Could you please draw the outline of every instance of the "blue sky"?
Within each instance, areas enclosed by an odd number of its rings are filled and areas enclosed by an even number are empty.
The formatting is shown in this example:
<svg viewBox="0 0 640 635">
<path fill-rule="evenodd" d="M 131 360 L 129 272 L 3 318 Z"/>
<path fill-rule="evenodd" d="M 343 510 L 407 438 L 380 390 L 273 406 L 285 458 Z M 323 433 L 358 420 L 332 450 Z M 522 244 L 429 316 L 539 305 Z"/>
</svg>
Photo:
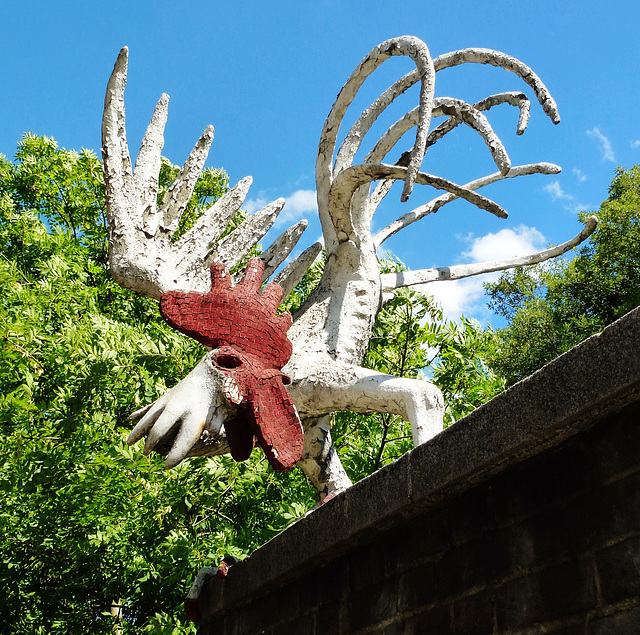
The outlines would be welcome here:
<svg viewBox="0 0 640 635">
<path fill-rule="evenodd" d="M 640 65 L 640 4 L 637 0 L 601 2 L 585 1 L 458 2 L 453 3 L 316 0 L 209 2 L 100 2 L 26 0 L 4 4 L 0 13 L 0 152 L 11 157 L 23 131 L 54 136 L 62 147 L 99 149 L 101 113 L 106 83 L 119 49 L 126 44 L 130 50 L 129 80 L 126 95 L 129 142 L 134 155 L 158 96 L 165 91 L 172 97 L 164 153 L 173 163 L 182 163 L 205 126 L 213 123 L 216 133 L 208 165 L 226 168 L 233 183 L 249 173 L 254 177 L 248 208 L 284 195 L 288 200 L 287 219 L 310 218 L 306 245 L 321 235 L 313 207 L 315 156 L 320 129 L 336 95 L 356 64 L 380 41 L 405 33 L 425 40 L 433 56 L 464 47 L 495 48 L 523 60 L 543 79 L 559 106 L 562 122 L 555 127 L 534 100 L 529 128 L 523 137 L 515 137 L 517 111 L 506 105 L 490 111 L 489 118 L 505 144 L 514 164 L 547 161 L 563 166 L 561 175 L 526 177 L 497 184 L 482 191 L 511 212 L 506 222 L 457 202 L 401 232 L 387 247 L 414 269 L 503 256 L 564 241 L 580 230 L 576 214 L 579 209 L 595 210 L 605 197 L 616 166 L 640 163 L 639 71 Z M 469 130 L 456 130 L 429 151 L 422 169 L 461 182 L 495 171 L 483 141 Z M 529 89 L 515 75 L 493 68 L 471 65 L 437 73 L 436 94 L 473 102 L 495 92 Z M 461 311 L 487 321 L 479 281 L 431 287 L 452 316 Z M 408 59 L 392 58 L 367 82 L 356 105 L 363 107 L 412 66 Z M 436 194 L 423 187 L 404 205 L 393 191 L 376 221 L 378 228 Z M 416 93 L 409 93 L 396 112 L 397 116 L 417 105 Z"/>
</svg>

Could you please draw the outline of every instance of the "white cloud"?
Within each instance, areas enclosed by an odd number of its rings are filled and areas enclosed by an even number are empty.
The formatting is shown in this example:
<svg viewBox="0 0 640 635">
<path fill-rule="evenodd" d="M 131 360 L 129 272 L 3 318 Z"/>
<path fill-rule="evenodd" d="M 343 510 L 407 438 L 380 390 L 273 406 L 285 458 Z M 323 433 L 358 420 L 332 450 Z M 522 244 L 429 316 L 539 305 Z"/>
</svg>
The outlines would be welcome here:
<svg viewBox="0 0 640 635">
<path fill-rule="evenodd" d="M 476 238 L 471 235 L 467 239 L 471 241 L 471 248 L 462 254 L 473 262 L 481 262 L 509 258 L 531 254 L 545 247 L 545 237 L 536 229 L 522 225 L 513 229 L 505 229 Z"/>
<path fill-rule="evenodd" d="M 587 130 L 587 135 L 595 139 L 598 144 L 599 144 L 602 155 L 602 160 L 605 161 L 616 162 L 611 142 L 600 130 L 597 126 L 591 130 Z"/>
<path fill-rule="evenodd" d="M 433 296 L 442 308 L 445 317 L 450 320 L 457 320 L 463 314 L 467 316 L 479 318 L 486 312 L 483 295 L 484 293 L 483 286 L 486 276 L 478 276 L 459 280 L 438 282 L 420 286 L 422 291 Z"/>
<path fill-rule="evenodd" d="M 313 190 L 306 190 L 302 189 L 296 191 L 286 198 L 286 203 L 285 207 L 294 212 L 300 213 L 311 212 L 317 212 L 317 205 L 316 192 Z"/>
<path fill-rule="evenodd" d="M 460 254 L 460 259 L 469 262 L 481 262 L 528 255 L 544 248 L 547 240 L 537 229 L 522 225 L 513 229 L 507 229 L 477 237 L 470 235 L 466 238 L 470 245 L 469 249 Z M 449 319 L 456 320 L 463 314 L 487 322 L 491 316 L 486 306 L 483 284 L 489 281 L 494 281 L 500 276 L 499 272 L 452 281 L 446 281 L 422 285 L 422 290 L 432 295 L 441 305 L 445 316 Z"/>
<path fill-rule="evenodd" d="M 636 141 L 631 142 L 631 146 L 632 148 L 636 148 L 640 147 L 640 139 L 638 140 L 634 140 Z"/>
<path fill-rule="evenodd" d="M 314 190 L 310 190 L 300 189 L 285 198 L 285 204 L 284 208 L 280 213 L 274 225 L 276 228 L 289 223 L 295 222 L 308 215 L 309 212 L 317 213 L 317 207 L 316 194 Z M 272 201 L 263 196 L 256 197 L 258 198 L 246 200 L 242 207 L 246 211 L 251 214 L 259 210 Z"/>
<path fill-rule="evenodd" d="M 246 200 L 242 206 L 242 210 L 243 209 L 250 214 L 252 214 L 261 209 L 270 202 L 266 198 L 262 197 L 257 197 L 259 198 Z"/>
<path fill-rule="evenodd" d="M 562 188 L 558 180 L 548 183 L 542 188 L 548 193 L 549 193 L 554 201 L 563 199 L 568 200 L 573 200 L 573 196 L 565 192 Z"/>
<path fill-rule="evenodd" d="M 564 191 L 559 182 L 556 180 L 547 184 L 543 188 L 551 197 L 553 201 L 559 201 L 557 200 L 565 201 L 564 206 L 565 209 L 574 213 L 577 213 L 582 210 L 586 209 L 587 206 L 576 200 L 573 195 Z"/>
<path fill-rule="evenodd" d="M 587 181 L 587 176 L 578 168 L 573 168 L 572 171 L 576 176 L 578 181 L 582 183 L 583 182 Z"/>
</svg>

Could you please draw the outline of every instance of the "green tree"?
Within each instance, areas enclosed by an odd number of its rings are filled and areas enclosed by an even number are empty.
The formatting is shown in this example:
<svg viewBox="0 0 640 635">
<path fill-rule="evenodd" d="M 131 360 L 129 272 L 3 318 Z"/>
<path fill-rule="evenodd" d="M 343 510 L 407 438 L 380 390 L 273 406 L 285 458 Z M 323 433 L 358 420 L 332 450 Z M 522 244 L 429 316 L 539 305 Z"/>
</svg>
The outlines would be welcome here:
<svg viewBox="0 0 640 635">
<path fill-rule="evenodd" d="M 28 135 L 20 142 L 14 163 L 0 156 L 0 424 L 0 633 L 112 633 L 112 605 L 122 605 L 122 632 L 191 632 L 182 610 L 183 597 L 198 569 L 218 562 L 225 553 L 243 556 L 274 535 L 313 503 L 300 473 L 278 476 L 256 452 L 247 463 L 236 464 L 227 457 L 192 460 L 167 473 L 159 456 L 144 457 L 139 447 L 129 448 L 125 440 L 131 426 L 126 415 L 139 405 L 154 400 L 196 364 L 203 352 L 199 345 L 168 328 L 159 318 L 156 303 L 116 286 L 108 272 L 105 219 L 100 163 L 91 151 L 74 152 L 60 149 L 52 139 Z M 226 174 L 208 169 L 196 195 L 193 213 L 226 190 Z M 176 169 L 167 163 L 162 187 L 166 188 Z"/>
<path fill-rule="evenodd" d="M 579 248 L 572 260 L 561 260 L 503 274 L 497 282 L 487 285 L 491 309 L 508 319 L 508 326 L 497 333 L 496 354 L 491 357 L 491 366 L 511 383 L 527 376 L 555 357 L 606 326 L 640 304 L 640 165 L 628 169 L 618 168 L 609 189 L 609 195 L 597 213 L 599 224 L 586 245 Z M 581 221 L 586 222 L 589 214 L 581 214 Z"/>
</svg>

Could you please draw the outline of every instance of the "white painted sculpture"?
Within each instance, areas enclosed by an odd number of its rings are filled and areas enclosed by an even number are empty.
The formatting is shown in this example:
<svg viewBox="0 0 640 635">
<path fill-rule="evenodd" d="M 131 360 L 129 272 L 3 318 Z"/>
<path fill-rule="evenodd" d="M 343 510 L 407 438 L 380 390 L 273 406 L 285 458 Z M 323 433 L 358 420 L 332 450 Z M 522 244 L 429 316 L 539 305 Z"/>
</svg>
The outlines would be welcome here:
<svg viewBox="0 0 640 635">
<path fill-rule="evenodd" d="M 595 229 L 595 217 L 573 240 L 525 258 L 380 275 L 376 251 L 390 236 L 459 197 L 503 219 L 507 212 L 475 191 L 498 180 L 537 173 L 556 174 L 561 168 L 547 162 L 512 167 L 504 147 L 482 112 L 503 103 L 519 107 L 518 135 L 526 130 L 530 102 L 522 92 L 500 93 L 471 105 L 456 99 L 434 97 L 436 72 L 464 63 L 490 64 L 515 73 L 531 87 L 546 114 L 556 123 L 560 122 L 556 105 L 543 83 L 525 64 L 500 52 L 482 49 L 465 49 L 431 59 L 427 46 L 415 37 L 404 36 L 381 43 L 359 64 L 337 97 L 323 128 L 316 163 L 317 197 L 327 263 L 318 286 L 296 314 L 289 335 L 294 351 L 284 371 L 292 380 L 289 390 L 305 429 L 304 452 L 299 464 L 318 491 L 321 500 L 351 485 L 331 443 L 329 414 L 338 411 L 398 414 L 410 422 L 415 445 L 423 443 L 441 431 L 444 405 L 440 391 L 429 382 L 389 376 L 361 367 L 377 312 L 399 287 L 440 280 L 448 280 L 540 262 L 563 253 L 583 241 Z M 205 161 L 214 131 L 208 126 L 160 206 L 156 202 L 168 96 L 161 97 L 141 145 L 134 171 L 126 142 L 124 99 L 128 52 L 122 49 L 107 88 L 103 125 L 103 153 L 109 221 L 110 263 L 114 278 L 125 287 L 158 299 L 166 291 L 205 291 L 210 287 L 208 266 L 215 261 L 233 268 L 269 230 L 285 202 L 281 198 L 255 213 L 225 238 L 219 239 L 230 218 L 242 205 L 252 179 L 246 177 L 214 204 L 183 237 L 170 242 Z M 210 352 L 190 374 L 160 399 L 131 416 L 139 421 L 129 438 L 131 444 L 146 436 L 145 453 L 163 445 L 168 448 L 167 467 L 175 465 L 188 456 L 228 453 L 223 423 L 234 415 L 235 405 L 224 398 L 224 378 L 212 362 Z M 462 122 L 477 131 L 488 146 L 499 171 L 461 186 L 420 170 L 426 149 Z M 342 119 L 365 79 L 388 58 L 395 55 L 409 56 L 417 68 L 397 81 L 365 110 L 335 150 Z M 373 236 L 371 230 L 372 216 L 396 179 L 404 181 L 401 199 L 407 202 L 415 184 L 431 186 L 445 193 L 407 213 Z M 420 86 L 419 105 L 388 128 L 360 165 L 352 165 L 366 133 L 394 99 L 418 82 Z M 283 233 L 264 253 L 265 281 L 287 259 L 305 228 L 305 220 Z M 298 256 L 274 278 L 288 293 L 302 277 L 322 249 L 317 243 Z M 403 135 L 416 127 L 414 146 L 396 164 L 383 163 Z M 440 126 L 430 131 L 431 117 L 448 116 Z"/>
</svg>

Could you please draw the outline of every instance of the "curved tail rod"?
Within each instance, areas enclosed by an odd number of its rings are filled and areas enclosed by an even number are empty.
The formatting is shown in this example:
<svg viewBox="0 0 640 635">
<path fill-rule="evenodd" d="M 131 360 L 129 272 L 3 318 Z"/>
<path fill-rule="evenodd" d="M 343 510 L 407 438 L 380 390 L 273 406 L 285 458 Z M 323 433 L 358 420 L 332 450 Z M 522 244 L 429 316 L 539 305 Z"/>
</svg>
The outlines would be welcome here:
<svg viewBox="0 0 640 635">
<path fill-rule="evenodd" d="M 498 51 L 488 49 L 470 48 L 447 53 L 436 58 L 433 63 L 435 72 L 465 63 L 481 63 L 495 66 L 516 74 L 532 88 L 543 109 L 556 125 L 560 120 L 557 107 L 547 88 L 537 75 L 525 64 L 514 58 Z M 347 134 L 337 154 L 332 176 L 336 176 L 344 169 L 350 166 L 366 134 L 378 118 L 394 100 L 417 82 L 420 77 L 417 68 L 398 80 L 373 102 L 362 114 Z M 525 94 L 518 92 L 507 92 L 490 96 L 474 105 L 475 110 L 486 110 L 498 104 L 507 103 L 519 107 L 520 111 L 517 130 L 517 134 L 523 134 L 528 122 L 530 106 Z M 432 143 L 461 122 L 461 117 L 452 117 L 429 135 Z M 334 147 L 337 128 L 334 132 Z M 430 145 L 428 139 L 425 149 Z"/>
<path fill-rule="evenodd" d="M 490 261 L 445 267 L 381 274 L 383 297 L 390 298 L 397 288 L 439 281 L 455 280 L 487 273 L 501 271 L 512 268 L 526 266 L 540 263 L 563 254 L 577 246 L 592 234 L 596 227 L 598 220 L 596 216 L 591 216 L 582 231 L 571 239 L 559 245 L 525 256 L 497 261 Z"/>
<path fill-rule="evenodd" d="M 345 113 L 353 101 L 358 91 L 368 76 L 372 74 L 381 64 L 392 56 L 401 55 L 410 57 L 416 64 L 415 79 L 412 84 L 421 81 L 420 96 L 420 113 L 415 142 L 412 149 L 409 165 L 404 178 L 405 182 L 401 200 L 408 200 L 423 158 L 429 129 L 434 92 L 435 73 L 432 60 L 427 45 L 417 38 L 409 36 L 403 36 L 385 41 L 372 50 L 362 61 L 350 76 L 340 92 L 326 120 L 321 134 L 316 165 L 316 183 L 318 195 L 319 214 L 325 230 L 332 238 L 331 222 L 328 216 L 328 202 L 329 192 L 333 179 L 333 158 L 338 132 Z"/>
<path fill-rule="evenodd" d="M 342 242 L 346 240 L 354 239 L 352 220 L 349 212 L 353 195 L 361 187 L 376 180 L 404 180 L 409 169 L 403 166 L 371 163 L 352 166 L 342 171 L 334 181 L 329 192 L 329 203 L 335 225 L 338 241 Z M 501 218 L 507 218 L 507 212 L 496 203 L 468 188 L 462 187 L 444 178 L 429 174 L 418 172 L 415 182 L 422 185 L 430 185 L 438 189 L 444 190 L 454 197 L 464 199 L 481 209 L 485 210 Z"/>
<path fill-rule="evenodd" d="M 560 116 L 555 102 L 544 84 L 531 68 L 515 58 L 495 50 L 476 48 L 468 48 L 444 54 L 434 59 L 433 64 L 436 72 L 466 63 L 475 63 L 488 64 L 516 74 L 532 88 L 544 111 L 556 125 L 560 120 Z M 419 78 L 418 70 L 413 70 L 395 82 L 366 109 L 352 127 L 339 149 L 334 170 L 335 174 L 350 165 L 365 135 L 380 116 L 393 101 L 416 83 Z M 523 134 L 529 115 L 529 106 L 519 104 L 522 96 L 527 101 L 523 93 L 502 93 L 487 98 L 474 106 L 479 110 L 484 110 L 491 105 L 508 102 L 521 108 L 517 134 Z"/>
<path fill-rule="evenodd" d="M 376 249 L 380 247 L 386 240 L 409 225 L 438 210 L 446 204 L 459 198 L 456 193 L 448 192 L 416 208 L 400 217 L 374 235 L 373 240 Z M 461 186 L 461 190 L 476 190 L 505 179 L 537 174 L 551 175 L 561 173 L 561 168 L 554 164 L 546 162 L 528 164 L 512 167 L 507 174 L 497 172 L 474 180 Z"/>
<path fill-rule="evenodd" d="M 494 162 L 502 174 L 506 176 L 511 168 L 511 161 L 502 142 L 482 112 L 502 103 L 508 103 L 519 108 L 520 113 L 517 134 L 523 132 L 528 121 L 529 111 L 529 101 L 523 93 L 509 92 L 489 96 L 476 104 L 471 105 L 461 100 L 450 98 L 435 98 L 434 103 L 433 117 L 449 115 L 449 119 L 430 132 L 427 139 L 427 148 L 436 143 L 463 122 L 480 134 L 491 152 Z M 398 120 L 384 133 L 365 159 L 366 163 L 381 162 L 406 132 L 416 125 L 417 117 L 417 109 L 413 109 Z M 390 190 L 393 181 L 382 181 L 376 187 L 369 197 L 368 218 L 370 220 L 378 207 Z"/>
<path fill-rule="evenodd" d="M 494 162 L 500 171 L 505 174 L 509 171 L 511 163 L 504 146 L 487 119 L 480 110 L 461 100 L 445 97 L 435 99 L 432 117 L 449 116 L 449 120 L 431 131 L 427 139 L 427 147 L 433 145 L 460 123 L 464 123 L 480 134 L 491 152 Z M 398 120 L 384 133 L 365 159 L 365 163 L 373 163 L 382 161 L 406 132 L 417 124 L 418 109 L 414 108 Z"/>
<path fill-rule="evenodd" d="M 380 163 L 406 132 L 417 125 L 416 141 L 409 152 L 401 157 L 400 167 L 406 166 L 402 201 L 407 200 L 412 184 L 417 181 L 419 167 L 427 149 L 462 122 L 479 132 L 489 149 L 503 179 L 529 173 L 521 168 L 513 170 L 506 149 L 482 112 L 505 102 L 519 108 L 517 134 L 523 134 L 529 120 L 530 102 L 523 92 L 506 92 L 492 95 L 472 105 L 453 98 L 434 98 L 433 93 L 434 79 L 432 73 L 464 63 L 479 63 L 492 65 L 514 73 L 532 88 L 545 113 L 557 124 L 560 120 L 557 107 L 544 83 L 529 67 L 515 58 L 494 50 L 474 48 L 464 49 L 441 55 L 431 62 L 425 45 L 415 38 L 402 37 L 385 42 L 372 51 L 354 71 L 340 93 L 327 119 L 321 136 L 316 167 L 316 176 L 320 217 L 328 244 L 352 233 L 355 225 L 369 223 L 377 207 L 390 190 L 397 176 L 386 178 L 381 176 L 390 166 L 376 170 L 370 167 L 354 171 L 352 163 L 367 133 L 380 116 L 397 98 L 418 81 L 422 82 L 419 106 L 394 123 L 382 136 L 365 158 L 365 165 Z M 412 56 L 417 67 L 390 86 L 364 111 L 346 135 L 332 163 L 338 132 L 345 113 L 365 80 L 384 60 L 395 54 Z M 464 188 L 442 179 L 440 185 L 445 184 L 448 193 L 402 217 L 380 232 L 376 238 L 377 244 L 408 224 L 406 217 L 421 218 L 456 198 L 465 198 L 471 202 L 478 199 L 460 193 Z M 449 119 L 429 133 L 428 126 L 431 116 L 449 115 Z M 499 206 L 482 198 L 481 208 L 495 210 Z M 422 181 L 435 185 L 436 176 L 421 176 Z M 368 185 L 373 180 L 381 181 L 370 193 Z M 352 209 L 361 209 L 360 214 L 352 214 L 348 209 L 350 203 Z M 534 168 L 532 173 L 545 172 L 544 168 Z M 343 197 L 348 194 L 352 197 L 348 203 Z M 335 227 L 343 235 L 337 239 Z M 493 182 L 497 179 L 490 174 L 489 181 Z M 422 57 L 416 57 L 415 52 L 422 53 Z"/>
<path fill-rule="evenodd" d="M 437 71 L 467 63 L 477 63 L 495 66 L 516 74 L 527 84 L 531 87 L 544 111 L 554 124 L 558 124 L 561 120 L 556 103 L 543 82 L 531 68 L 516 58 L 495 50 L 480 48 L 467 48 L 440 55 L 434 61 L 434 66 Z"/>
</svg>

